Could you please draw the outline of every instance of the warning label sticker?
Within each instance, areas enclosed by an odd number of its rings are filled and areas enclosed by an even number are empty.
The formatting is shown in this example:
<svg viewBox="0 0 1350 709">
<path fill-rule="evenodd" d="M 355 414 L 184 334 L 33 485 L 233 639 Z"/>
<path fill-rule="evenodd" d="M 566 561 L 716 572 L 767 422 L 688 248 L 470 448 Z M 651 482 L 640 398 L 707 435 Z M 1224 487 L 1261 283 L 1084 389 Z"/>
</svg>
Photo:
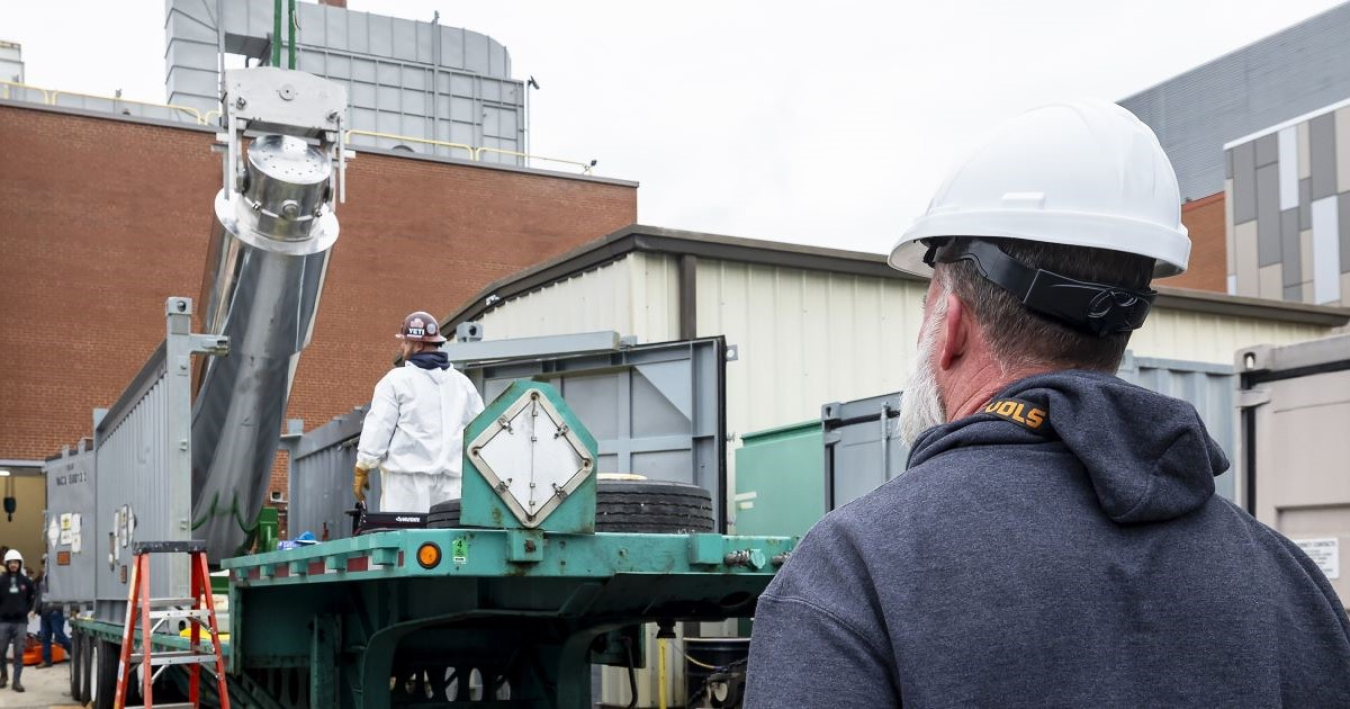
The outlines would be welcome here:
<svg viewBox="0 0 1350 709">
<path fill-rule="evenodd" d="M 1339 578 L 1339 538 L 1328 538 L 1293 540 L 1318 566 L 1328 579 L 1335 580 Z"/>
</svg>

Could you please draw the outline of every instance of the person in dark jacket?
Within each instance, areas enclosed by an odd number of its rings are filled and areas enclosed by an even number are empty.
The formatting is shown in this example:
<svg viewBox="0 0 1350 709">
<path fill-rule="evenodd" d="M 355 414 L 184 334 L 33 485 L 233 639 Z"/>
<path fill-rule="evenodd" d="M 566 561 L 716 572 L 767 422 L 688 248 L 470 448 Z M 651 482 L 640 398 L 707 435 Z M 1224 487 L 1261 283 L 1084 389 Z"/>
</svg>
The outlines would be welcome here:
<svg viewBox="0 0 1350 709">
<path fill-rule="evenodd" d="M 9 682 L 7 668 L 3 661 L 3 650 L 12 647 L 14 668 L 12 689 L 16 692 L 25 692 L 20 680 L 23 667 L 23 655 L 26 643 L 29 616 L 35 611 L 36 587 L 24 572 L 22 555 L 16 549 L 10 549 L 4 556 L 4 573 L 0 575 L 0 688 L 4 688 Z"/>
<path fill-rule="evenodd" d="M 39 636 L 42 648 L 42 659 L 41 668 L 51 667 L 53 663 L 52 645 L 54 641 L 64 649 L 67 657 L 71 656 L 71 642 L 65 630 L 66 619 L 61 605 L 47 602 L 46 598 L 49 592 L 49 576 L 46 570 L 46 558 L 44 555 L 44 565 L 42 571 L 36 578 L 37 598 L 35 602 L 40 621 L 40 629 Z"/>
<path fill-rule="evenodd" d="M 1350 619 L 1324 575 L 1297 546 L 1215 493 L 1214 478 L 1230 466 L 1191 405 L 1126 383 L 1114 376 L 1132 331 L 1142 325 L 1154 298 L 1150 278 L 1183 271 L 1189 250 L 1172 169 L 1151 131 L 1117 105 L 1087 103 L 1052 106 L 1017 119 L 951 176 L 891 256 L 893 267 L 931 273 L 915 371 L 903 395 L 900 432 L 911 446 L 908 472 L 823 518 L 807 535 L 757 603 L 745 708 L 811 707 L 879 709 L 890 707 L 1350 707 Z"/>
</svg>

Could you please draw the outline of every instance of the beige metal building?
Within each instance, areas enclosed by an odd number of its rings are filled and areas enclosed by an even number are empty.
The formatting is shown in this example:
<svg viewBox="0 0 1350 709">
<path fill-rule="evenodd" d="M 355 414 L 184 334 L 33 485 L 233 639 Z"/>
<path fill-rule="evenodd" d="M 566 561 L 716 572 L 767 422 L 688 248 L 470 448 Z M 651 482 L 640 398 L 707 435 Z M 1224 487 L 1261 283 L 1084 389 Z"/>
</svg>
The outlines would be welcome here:
<svg viewBox="0 0 1350 709">
<path fill-rule="evenodd" d="M 729 434 L 741 434 L 818 417 L 821 405 L 902 389 L 912 364 L 926 282 L 890 269 L 881 255 L 727 237 L 633 225 L 531 269 L 493 283 L 447 319 L 447 328 L 469 320 L 483 323 L 485 340 L 611 330 L 649 342 L 723 335 L 737 357 L 727 368 L 727 419 Z M 1137 356 L 1231 365 L 1236 350 L 1260 344 L 1282 345 L 1319 338 L 1350 322 L 1350 310 L 1163 288 L 1146 326 L 1133 337 L 1131 348 Z"/>
</svg>

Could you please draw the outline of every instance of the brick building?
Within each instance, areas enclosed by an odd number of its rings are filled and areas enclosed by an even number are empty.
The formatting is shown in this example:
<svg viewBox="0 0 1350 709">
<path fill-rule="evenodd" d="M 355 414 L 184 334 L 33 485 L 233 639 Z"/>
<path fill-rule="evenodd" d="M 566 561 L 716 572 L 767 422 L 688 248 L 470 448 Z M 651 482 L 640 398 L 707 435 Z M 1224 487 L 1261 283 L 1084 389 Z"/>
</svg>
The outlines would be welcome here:
<svg viewBox="0 0 1350 709">
<path fill-rule="evenodd" d="M 92 431 L 91 408 L 111 405 L 164 336 L 163 303 L 171 294 L 198 297 L 213 219 L 211 203 L 220 187 L 220 156 L 212 152 L 213 130 L 181 124 L 0 100 L 0 143 L 5 147 L 0 177 L 0 397 L 6 408 L 0 419 L 0 461 L 12 469 L 48 457 Z M 636 183 L 371 150 L 362 152 L 348 166 L 348 202 L 337 209 L 342 232 L 332 256 L 312 342 L 301 357 L 288 413 L 312 428 L 366 400 L 396 354 L 396 329 L 408 311 L 451 312 L 488 283 L 636 221 Z M 284 491 L 284 473 L 274 474 L 273 491 Z"/>
</svg>

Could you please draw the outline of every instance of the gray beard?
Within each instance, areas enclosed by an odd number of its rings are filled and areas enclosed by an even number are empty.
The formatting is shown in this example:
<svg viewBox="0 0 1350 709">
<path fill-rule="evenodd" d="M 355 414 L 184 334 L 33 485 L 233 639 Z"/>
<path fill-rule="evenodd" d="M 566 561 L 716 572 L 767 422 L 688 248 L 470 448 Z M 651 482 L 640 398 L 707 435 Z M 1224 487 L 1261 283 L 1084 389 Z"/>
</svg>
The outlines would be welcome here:
<svg viewBox="0 0 1350 709">
<path fill-rule="evenodd" d="M 931 428 L 945 423 L 945 410 L 935 376 L 934 361 L 938 333 L 945 313 L 945 293 L 943 299 L 936 304 L 925 325 L 918 347 L 916 364 L 903 391 L 899 424 L 900 437 L 906 446 L 911 448 L 920 435 Z"/>
</svg>

